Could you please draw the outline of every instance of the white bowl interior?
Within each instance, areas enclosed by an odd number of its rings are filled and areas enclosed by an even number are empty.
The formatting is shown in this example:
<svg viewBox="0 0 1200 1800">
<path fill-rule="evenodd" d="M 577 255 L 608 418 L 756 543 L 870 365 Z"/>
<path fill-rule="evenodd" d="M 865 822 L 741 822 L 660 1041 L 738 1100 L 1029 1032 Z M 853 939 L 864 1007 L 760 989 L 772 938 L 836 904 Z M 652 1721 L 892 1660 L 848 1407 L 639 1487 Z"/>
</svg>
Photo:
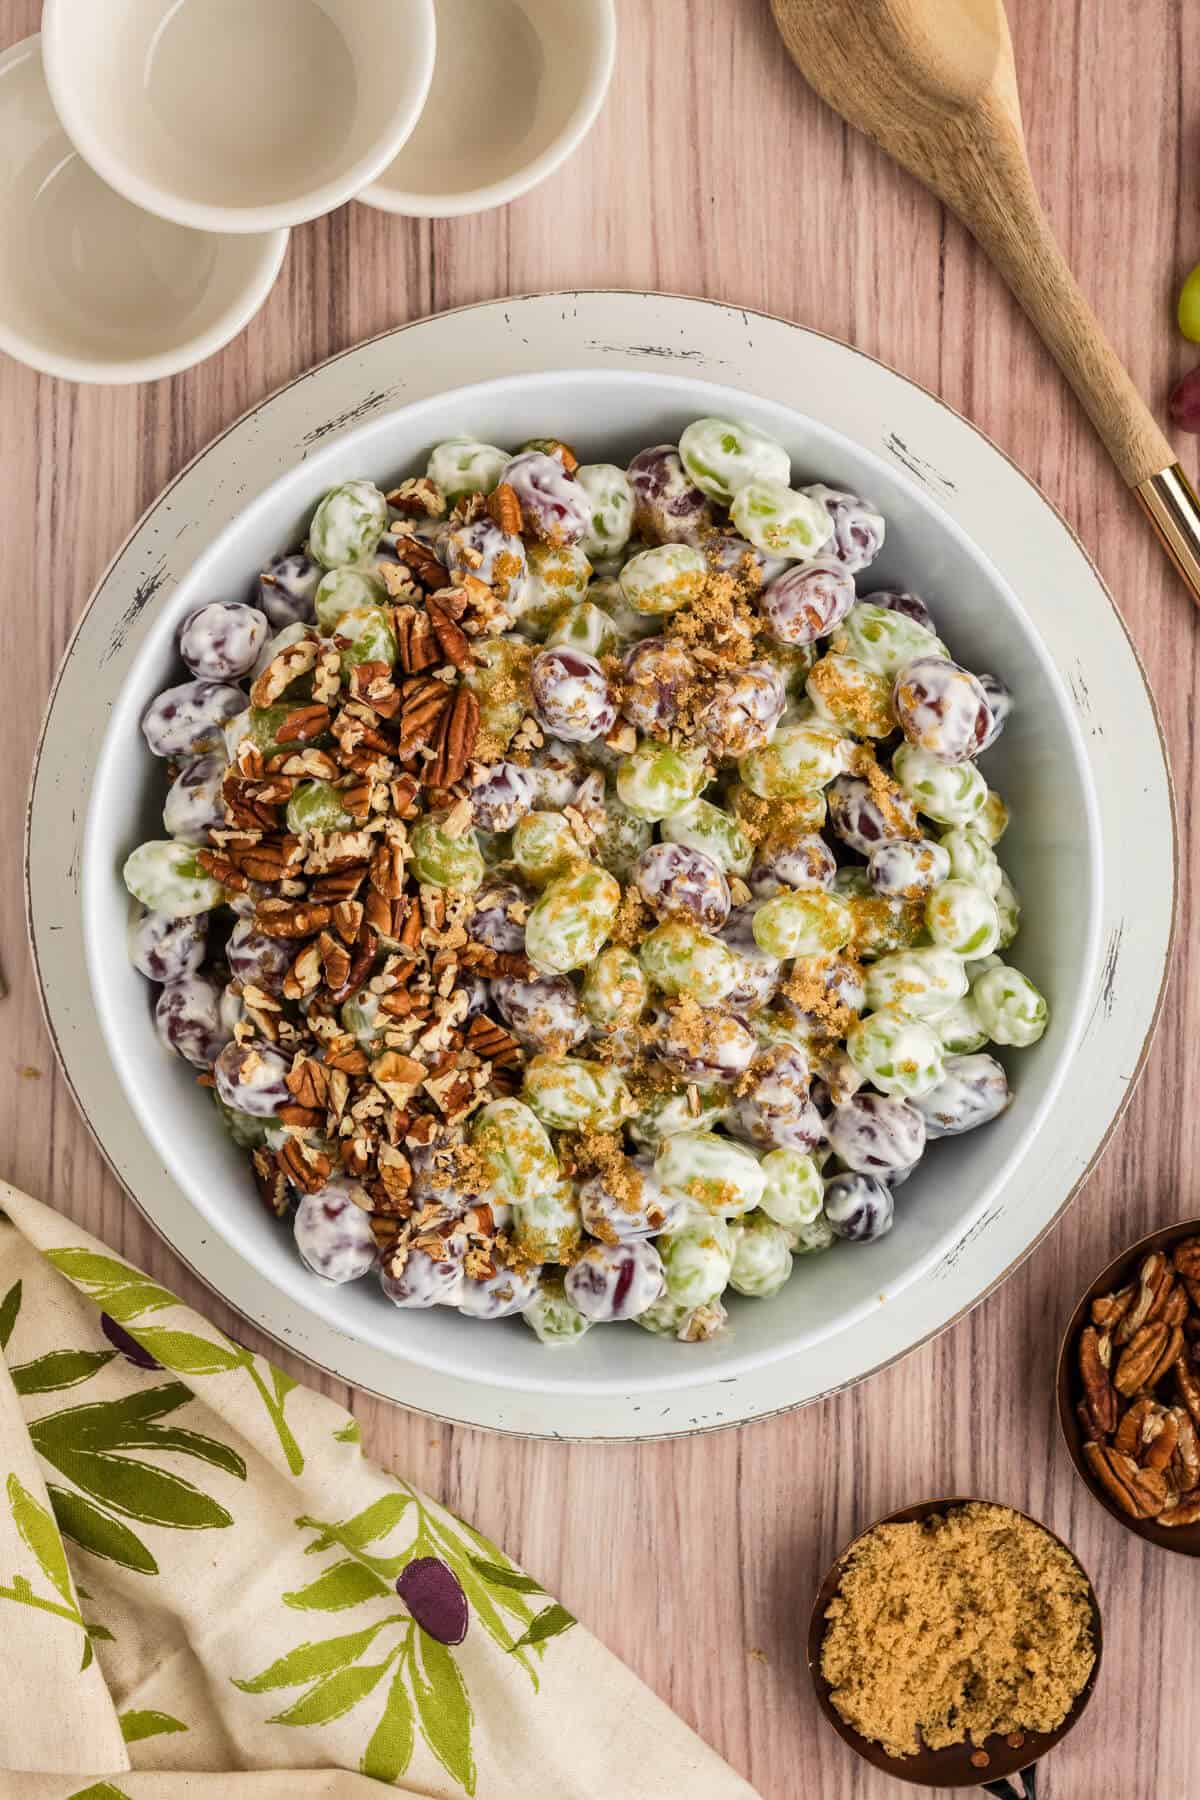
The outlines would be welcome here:
<svg viewBox="0 0 1200 1800">
<path fill-rule="evenodd" d="M 551 169 L 587 126 L 601 98 L 611 62 L 613 29 L 611 0 L 440 0 L 435 0 L 438 48 L 429 99 L 411 138 L 363 198 L 372 204 L 399 211 L 463 211 L 511 199 Z"/>
<path fill-rule="evenodd" d="M 929 1271 L 999 1197 L 1048 1116 L 1096 982 L 1099 904 L 1099 829 L 1087 760 L 1068 696 L 1020 603 L 997 571 L 915 483 L 827 427 L 776 404 L 688 378 L 589 371 L 509 378 L 460 390 L 375 419 L 314 454 L 248 506 L 172 593 L 155 598 L 156 616 L 108 726 L 90 797 L 82 872 L 86 950 L 97 1009 L 119 1077 L 151 1141 L 204 1216 L 270 1281 L 347 1334 L 379 1350 L 501 1387 L 625 1393 L 680 1388 L 782 1357 L 850 1326 Z M 859 587 L 904 586 L 924 594 L 953 653 L 973 669 L 994 671 L 1008 682 L 1018 701 L 1005 732 L 983 766 L 1013 811 L 1000 854 L 1025 905 L 1021 933 L 1010 957 L 1051 999 L 1051 1025 L 1036 1047 L 1003 1056 L 1016 1094 L 1008 1113 L 978 1133 L 933 1145 L 916 1175 L 897 1192 L 897 1223 L 891 1235 L 870 1246 L 845 1245 L 798 1263 L 789 1285 L 772 1301 L 731 1300 L 731 1333 L 711 1344 L 686 1346 L 647 1335 L 635 1326 L 596 1328 L 570 1350 L 547 1351 L 518 1319 L 484 1327 L 447 1310 L 397 1312 L 370 1281 L 334 1290 L 304 1270 L 286 1229 L 268 1217 L 256 1198 L 248 1169 L 183 1063 L 162 1050 L 151 1022 L 152 990 L 128 962 L 124 942 L 131 907 L 119 871 L 136 843 L 161 834 L 162 768 L 145 751 L 138 720 L 157 692 L 179 678 L 173 638 L 181 618 L 206 599 L 244 597 L 257 570 L 279 551 L 301 541 L 314 503 L 331 484 L 363 473 L 386 483 L 418 470 L 434 441 L 465 430 L 506 446 L 540 435 L 565 435 L 590 460 L 626 461 L 641 446 L 676 439 L 689 419 L 711 413 L 741 416 L 780 438 L 792 453 L 795 480 L 818 479 L 872 496 L 887 518 L 887 545 Z"/>
<path fill-rule="evenodd" d="M 0 346 L 43 370 L 79 379 L 146 379 L 197 359 L 229 339 L 268 293 L 286 246 L 285 232 L 230 238 L 184 228 L 146 213 L 106 186 L 73 149 L 58 121 L 46 86 L 38 41 L 32 38 L 0 59 Z"/>
<path fill-rule="evenodd" d="M 333 188 L 370 163 L 360 180 L 369 181 L 394 152 L 424 100 L 433 51 L 428 0 L 104 0 L 49 0 L 43 27 L 52 81 L 68 129 L 92 162 L 120 186 L 145 184 L 147 205 L 169 196 L 171 207 L 220 207 L 240 212 L 291 205 Z"/>
</svg>

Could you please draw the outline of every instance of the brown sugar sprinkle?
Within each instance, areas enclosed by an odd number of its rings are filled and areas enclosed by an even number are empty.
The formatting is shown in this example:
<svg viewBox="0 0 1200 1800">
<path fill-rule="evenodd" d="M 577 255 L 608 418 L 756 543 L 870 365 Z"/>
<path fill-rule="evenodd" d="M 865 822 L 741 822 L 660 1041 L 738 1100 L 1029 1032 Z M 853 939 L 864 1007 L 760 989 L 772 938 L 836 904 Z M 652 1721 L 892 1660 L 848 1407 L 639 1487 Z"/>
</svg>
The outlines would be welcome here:
<svg viewBox="0 0 1200 1800">
<path fill-rule="evenodd" d="M 858 1016 L 853 1008 L 838 1000 L 823 978 L 823 972 L 846 958 L 827 956 L 798 959 L 788 980 L 783 984 L 782 993 L 800 1010 L 817 1018 L 830 1036 L 844 1037 Z"/>
<path fill-rule="evenodd" d="M 722 573 L 709 576 L 698 597 L 687 606 L 670 615 L 666 623 L 665 636 L 679 640 L 694 651 L 698 649 L 712 654 L 715 661 L 738 667 L 752 660 L 757 632 L 761 630 L 762 622 L 739 591 L 738 584 L 732 576 Z"/>
<path fill-rule="evenodd" d="M 649 928 L 650 913 L 639 891 L 633 885 L 623 888 L 621 902 L 609 934 L 609 941 L 618 947 L 630 948 L 640 943 Z"/>
<path fill-rule="evenodd" d="M 870 745 L 859 744 L 851 751 L 848 761 L 850 771 L 867 781 L 871 794 L 885 820 L 898 837 L 914 840 L 921 838 L 921 830 L 913 819 L 911 806 L 892 777 L 879 766 L 874 749 Z"/>
<path fill-rule="evenodd" d="M 837 1711 L 853 1729 L 898 1757 L 965 1742 L 978 1745 L 994 1734 L 1054 1730 L 1063 1722 L 1086 1684 L 1096 1659 L 1088 1581 L 1069 1552 L 1038 1525 L 1005 1507 L 973 1502 L 920 1522 L 876 1526 L 853 1548 L 846 1561 L 837 1594 L 829 1606 L 820 1665 Z"/>
</svg>

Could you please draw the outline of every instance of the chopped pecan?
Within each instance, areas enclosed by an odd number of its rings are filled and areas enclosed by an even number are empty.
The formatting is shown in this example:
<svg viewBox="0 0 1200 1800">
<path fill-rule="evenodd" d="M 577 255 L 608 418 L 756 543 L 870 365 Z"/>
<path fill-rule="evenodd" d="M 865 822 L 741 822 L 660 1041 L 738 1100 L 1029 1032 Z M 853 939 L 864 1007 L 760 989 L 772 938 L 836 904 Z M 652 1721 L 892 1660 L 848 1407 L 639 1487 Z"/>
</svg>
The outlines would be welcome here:
<svg viewBox="0 0 1200 1800">
<path fill-rule="evenodd" d="M 332 918 L 333 927 L 345 945 L 353 945 L 362 925 L 364 914 L 363 904 L 353 899 L 340 902 L 333 907 Z"/>
<path fill-rule="evenodd" d="M 379 1180 L 390 1208 L 407 1206 L 412 1182 L 412 1169 L 408 1158 L 401 1152 L 389 1146 L 381 1146 L 377 1160 Z"/>
<path fill-rule="evenodd" d="M 334 642 L 326 642 L 321 647 L 313 676 L 312 697 L 315 702 L 328 705 L 335 700 L 341 687 L 342 678 L 340 650 Z"/>
<path fill-rule="evenodd" d="M 285 1083 L 299 1106 L 316 1110 L 325 1109 L 329 1088 L 327 1073 L 323 1065 L 311 1057 L 305 1057 L 298 1062 L 285 1078 Z"/>
<path fill-rule="evenodd" d="M 1127 1342 L 1117 1365 L 1113 1380 L 1118 1391 L 1129 1398 L 1148 1385 L 1169 1342 L 1169 1328 L 1161 1322 L 1152 1322 L 1141 1326 Z"/>
<path fill-rule="evenodd" d="M 278 702 L 292 683 L 315 668 L 320 647 L 316 638 L 305 638 L 287 645 L 276 654 L 251 687 L 250 698 L 253 708 L 266 708 Z"/>
<path fill-rule="evenodd" d="M 357 992 L 369 977 L 378 951 L 378 935 L 368 923 L 364 922 L 351 951 L 347 973 L 341 984 L 331 991 L 333 1000 L 340 1004 Z"/>
<path fill-rule="evenodd" d="M 370 661 L 354 666 L 350 675 L 350 690 L 353 697 L 369 705 L 382 717 L 390 719 L 398 709 L 400 702 L 399 692 L 392 677 L 391 665 L 381 661 Z"/>
<path fill-rule="evenodd" d="M 1106 1334 L 1102 1339 L 1093 1326 L 1087 1326 L 1081 1334 L 1079 1345 L 1080 1372 L 1089 1411 L 1099 1434 L 1104 1435 L 1113 1431 L 1117 1422 L 1117 1396 L 1108 1372 L 1111 1356 L 1111 1338 Z"/>
<path fill-rule="evenodd" d="M 410 773 L 404 773 L 390 784 L 390 794 L 393 812 L 398 819 L 405 820 L 415 817 L 417 810 L 417 799 L 420 789 L 420 785 L 416 777 Z"/>
<path fill-rule="evenodd" d="M 326 1185 L 332 1172 L 331 1160 L 323 1151 L 297 1137 L 289 1135 L 276 1153 L 279 1163 L 294 1186 L 306 1193 L 316 1193 Z"/>
<path fill-rule="evenodd" d="M 283 1124 L 306 1130 L 313 1130 L 322 1123 L 323 1111 L 303 1106 L 297 1102 L 281 1104 L 277 1109 L 276 1117 Z"/>
<path fill-rule="evenodd" d="M 259 1195 L 267 1209 L 277 1218 L 284 1218 L 289 1210 L 290 1202 L 286 1177 L 280 1168 L 275 1154 L 266 1148 L 258 1148 L 251 1155 L 252 1170 Z"/>
<path fill-rule="evenodd" d="M 258 929 L 268 936 L 283 938 L 303 938 L 312 936 L 330 923 L 331 907 L 322 903 L 302 902 L 294 903 L 279 899 L 264 899 L 256 905 L 255 919 Z"/>
<path fill-rule="evenodd" d="M 480 716 L 479 705 L 475 695 L 466 688 L 461 688 L 455 693 L 452 704 L 442 713 L 434 757 L 425 770 L 427 782 L 436 787 L 450 787 L 464 778 L 478 738 Z M 466 824 L 470 821 L 470 803 L 466 802 Z"/>
<path fill-rule="evenodd" d="M 326 1064 L 329 1069 L 342 1072 L 349 1076 L 365 1075 L 369 1067 L 368 1058 L 352 1039 L 348 1038 L 339 1042 L 339 1047 L 329 1046 L 326 1051 Z"/>
<path fill-rule="evenodd" d="M 414 517 L 441 518 L 446 510 L 446 500 L 440 488 L 429 476 L 407 479 L 386 495 L 387 502 L 394 510 L 408 516 Z"/>
<path fill-rule="evenodd" d="M 321 981 L 321 965 L 319 953 L 315 943 L 308 943 L 297 955 L 283 979 L 282 989 L 285 999 L 300 1000 L 315 992 Z"/>
<path fill-rule="evenodd" d="M 426 1076 L 425 1067 L 415 1059 L 394 1051 L 386 1051 L 370 1064 L 371 1078 L 396 1106 L 403 1106 Z"/>
<path fill-rule="evenodd" d="M 430 544 L 410 533 L 395 536 L 394 547 L 398 563 L 404 572 L 410 575 L 423 590 L 431 592 L 443 585 L 446 578 L 446 568 Z"/>
<path fill-rule="evenodd" d="M 366 862 L 333 870 L 311 881 L 310 893 L 313 900 L 335 903 L 353 900 L 366 877 L 367 867 Z"/>
<path fill-rule="evenodd" d="M 522 1058 L 521 1048 L 517 1040 L 499 1024 L 484 1015 L 480 1014 L 470 1021 L 465 1034 L 465 1044 L 481 1061 L 490 1062 L 494 1067 L 507 1068 L 520 1066 Z"/>
<path fill-rule="evenodd" d="M 511 536 L 521 536 L 524 522 L 520 501 L 514 488 L 506 482 L 500 482 L 487 498 L 487 513 L 499 529 Z"/>
<path fill-rule="evenodd" d="M 377 846 L 371 856 L 369 872 L 370 886 L 387 899 L 398 899 L 404 891 L 404 860 L 403 847 L 397 840 L 383 839 Z"/>
<path fill-rule="evenodd" d="M 425 611 L 411 606 L 397 606 L 394 614 L 399 666 L 405 674 L 417 674 L 435 666 L 441 659 L 441 653 L 430 621 Z"/>
<path fill-rule="evenodd" d="M 473 660 L 469 639 L 457 621 L 466 610 L 466 598 L 460 588 L 447 588 L 430 595 L 427 601 L 427 614 L 440 650 L 445 659 L 461 670 L 472 666 Z"/>
<path fill-rule="evenodd" d="M 1126 1512 L 1138 1519 L 1152 1517 L 1164 1507 L 1168 1493 L 1165 1477 L 1159 1471 L 1143 1468 L 1130 1457 L 1110 1447 L 1089 1443 L 1084 1446 L 1084 1455 L 1090 1469 L 1098 1481 Z"/>
<path fill-rule="evenodd" d="M 1179 1431 L 1177 1422 L 1171 1412 L 1156 1407 L 1142 1429 L 1143 1452 L 1141 1458 L 1144 1467 L 1165 1472 L 1174 1455 L 1178 1443 Z"/>
<path fill-rule="evenodd" d="M 259 843 L 239 849 L 230 848 L 229 854 L 234 863 L 250 880 L 269 885 L 280 882 L 294 875 L 303 859 L 299 837 L 287 835 L 273 838 L 263 838 Z"/>
<path fill-rule="evenodd" d="M 250 879 L 235 866 L 228 856 L 220 852 L 201 848 L 196 851 L 196 861 L 205 872 L 228 889 L 244 892 L 249 891 Z"/>
<path fill-rule="evenodd" d="M 321 931 L 317 941 L 325 984 L 333 994 L 342 988 L 349 975 L 351 963 L 350 951 L 327 931 Z"/>
<path fill-rule="evenodd" d="M 292 710 L 276 730 L 276 741 L 281 744 L 290 743 L 306 743 L 326 733 L 331 723 L 331 714 L 328 706 L 316 703 L 300 706 Z"/>
</svg>

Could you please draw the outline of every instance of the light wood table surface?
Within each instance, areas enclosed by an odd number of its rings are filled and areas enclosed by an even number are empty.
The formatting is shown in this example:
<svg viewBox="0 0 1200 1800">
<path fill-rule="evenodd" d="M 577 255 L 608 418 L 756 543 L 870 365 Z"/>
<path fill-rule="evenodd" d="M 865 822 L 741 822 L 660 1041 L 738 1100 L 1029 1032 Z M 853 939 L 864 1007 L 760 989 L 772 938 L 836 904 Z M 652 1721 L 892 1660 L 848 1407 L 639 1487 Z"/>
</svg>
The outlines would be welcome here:
<svg viewBox="0 0 1200 1800">
<path fill-rule="evenodd" d="M 24 939 L 20 848 L 26 780 L 52 672 L 95 580 L 140 513 L 182 464 L 247 407 L 322 358 L 384 328 L 451 306 L 548 287 L 623 286 L 698 294 L 768 310 L 849 340 L 935 391 L 993 437 L 1065 514 L 1106 577 L 1144 658 L 1163 714 L 1185 826 L 1183 916 L 1188 919 L 1198 859 L 1187 816 L 1197 782 L 1194 697 L 1200 684 L 1200 623 L 1045 353 L 962 229 L 808 93 L 776 40 L 765 0 L 622 0 L 617 80 L 599 126 L 574 160 L 534 194 L 501 212 L 449 222 L 407 222 L 353 206 L 295 233 L 280 283 L 247 333 L 207 364 L 171 381 L 130 390 L 72 388 L 0 359 L 0 633 L 8 775 L 1 802 L 0 952 L 11 991 L 0 1012 L 0 1137 L 5 1175 L 65 1211 L 230 1327 L 234 1323 L 129 1206 L 91 1141 L 53 1064 Z M 1200 1209 L 1200 1107 L 1195 1099 L 1200 992 L 1196 951 L 1185 924 L 1155 1052 L 1103 1163 L 1054 1234 L 979 1310 L 899 1365 L 837 1399 L 742 1430 L 643 1448 L 502 1441 L 349 1395 L 373 1454 L 497 1536 L 770 1800 L 882 1800 L 902 1788 L 855 1761 L 818 1716 L 804 1669 L 804 1634 L 815 1582 L 840 1543 L 874 1516 L 921 1497 L 953 1492 L 995 1497 L 1033 1512 L 1075 1545 L 1106 1607 L 1107 1666 L 1087 1720 L 1041 1772 L 1044 1800 L 1181 1800 L 1200 1791 L 1195 1563 L 1137 1544 L 1081 1491 L 1058 1439 L 1051 1394 L 1058 1337 L 1077 1292 L 1114 1251 L 1155 1225 Z M 1173 378 L 1198 359 L 1171 323 L 1177 280 L 1200 255 L 1200 66 L 1184 0 L 1013 0 L 1010 6 L 1033 169 L 1066 252 L 1143 393 L 1160 408 Z M 0 48 L 38 28 L 37 0 L 0 0 Z"/>
</svg>

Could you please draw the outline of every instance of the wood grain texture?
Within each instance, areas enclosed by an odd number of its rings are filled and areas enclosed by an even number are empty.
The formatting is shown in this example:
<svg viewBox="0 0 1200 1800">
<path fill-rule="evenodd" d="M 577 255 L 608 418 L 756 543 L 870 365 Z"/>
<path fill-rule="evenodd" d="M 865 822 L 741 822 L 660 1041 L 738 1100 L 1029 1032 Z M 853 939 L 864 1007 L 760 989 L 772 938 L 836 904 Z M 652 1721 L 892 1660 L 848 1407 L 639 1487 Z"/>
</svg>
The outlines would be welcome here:
<svg viewBox="0 0 1200 1800">
<path fill-rule="evenodd" d="M 232 1325 L 127 1204 L 90 1140 L 51 1061 L 24 942 L 19 851 L 24 791 L 44 698 L 71 627 L 107 559 L 166 480 L 219 429 L 294 373 L 365 335 L 440 308 L 543 287 L 606 285 L 689 291 L 769 310 L 850 340 L 936 391 L 992 435 L 1064 511 L 1113 588 L 1158 692 L 1185 818 L 1197 779 L 1192 697 L 1200 684 L 1199 620 L 1049 357 L 965 230 L 933 199 L 814 98 L 793 69 L 763 0 L 621 0 L 622 41 L 613 96 L 584 150 L 544 188 L 500 214 L 445 223 L 408 223 L 354 207 L 295 233 L 280 285 L 245 335 L 198 371 L 143 390 L 76 390 L 0 360 L 0 427 L 5 595 L 0 630 L 10 777 L 0 802 L 6 872 L 0 884 L 0 950 L 12 992 L 3 1004 L 0 1103 L 5 1175 L 61 1208 Z M 804 1629 L 815 1584 L 834 1551 L 870 1518 L 932 1493 L 971 1492 L 1008 1501 L 1041 1517 L 1077 1548 L 1106 1606 L 1107 1668 L 1087 1720 L 1044 1769 L 1045 1800 L 1170 1800 L 1200 1791 L 1200 1753 L 1190 1697 L 1200 1690 L 1200 1655 L 1189 1566 L 1129 1538 L 1080 1488 L 1056 1435 L 1053 1389 L 1056 1342 L 1079 1290 L 1116 1250 L 1155 1225 L 1200 1209 L 1200 1113 L 1190 1096 L 1200 1020 L 1198 953 L 1183 931 L 1160 1035 L 1140 1087 L 1101 1167 L 1055 1233 L 996 1295 L 936 1342 L 851 1393 L 791 1416 L 692 1442 L 624 1448 L 496 1441 L 361 1398 L 352 1401 L 372 1453 L 493 1532 L 772 1800 L 886 1800 L 902 1789 L 857 1763 L 819 1718 L 804 1673 Z M 1013 36 L 1033 171 L 1056 235 L 1138 389 L 1157 403 L 1196 354 L 1175 335 L 1170 314 L 1179 277 L 1200 255 L 1200 71 L 1184 34 L 1184 0 L 1012 1 Z M 37 28 L 37 0 L 0 0 L 0 46 Z M 1198 854 L 1186 839 L 1184 917 L 1195 893 Z"/>
</svg>

